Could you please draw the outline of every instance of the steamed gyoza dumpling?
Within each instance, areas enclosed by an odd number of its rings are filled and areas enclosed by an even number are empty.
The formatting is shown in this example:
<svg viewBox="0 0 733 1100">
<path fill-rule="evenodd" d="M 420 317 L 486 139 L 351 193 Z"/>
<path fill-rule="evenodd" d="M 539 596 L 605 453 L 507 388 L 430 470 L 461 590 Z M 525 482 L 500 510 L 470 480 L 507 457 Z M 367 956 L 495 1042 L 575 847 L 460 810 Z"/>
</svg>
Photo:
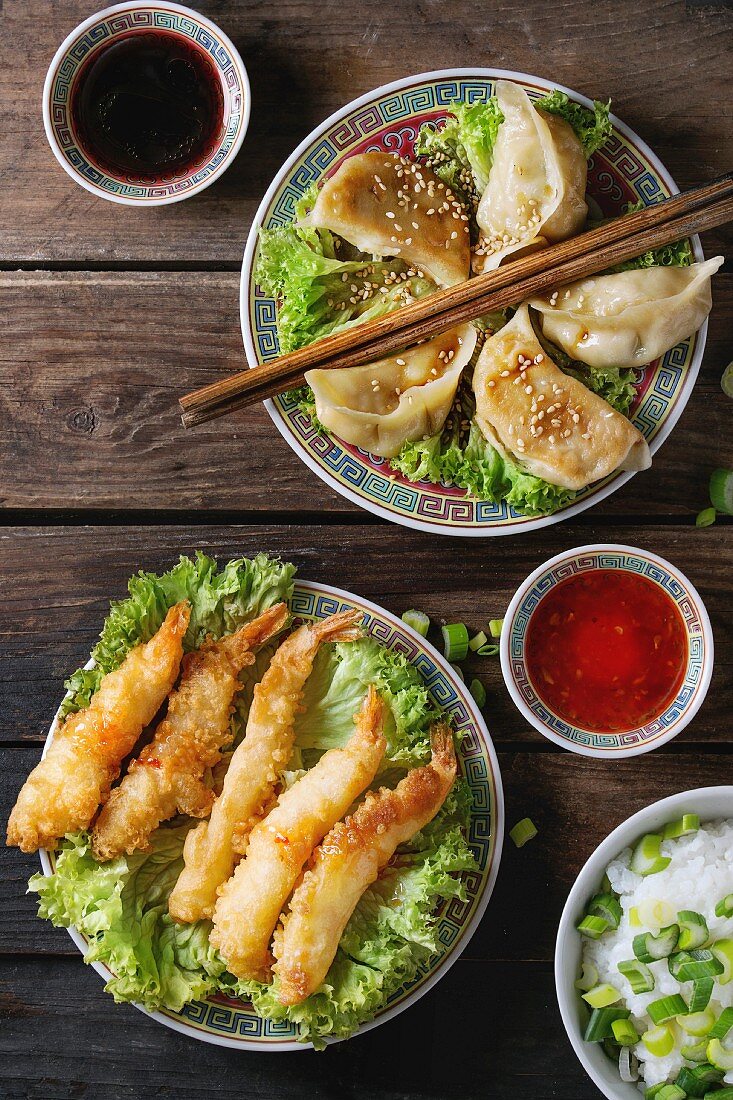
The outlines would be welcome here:
<svg viewBox="0 0 733 1100">
<path fill-rule="evenodd" d="M 363 367 L 310 370 L 305 376 L 315 395 L 317 416 L 322 424 L 340 438 L 366 451 L 385 457 L 396 456 L 404 443 L 436 434 L 441 429 L 451 407 L 463 368 L 470 359 L 476 343 L 476 329 L 467 323 L 398 354 Z"/>
<path fill-rule="evenodd" d="M 512 82 L 499 80 L 496 87 L 496 97 L 504 118 L 498 130 L 488 184 L 479 204 L 477 219 L 482 234 L 475 252 L 474 267 L 478 270 L 495 269 L 510 254 L 563 240 L 578 232 L 584 225 L 588 210 L 585 200 L 587 165 L 582 146 L 572 127 L 563 119 L 534 107 L 525 90 Z"/>
<path fill-rule="evenodd" d="M 547 297 L 530 299 L 530 305 L 540 312 L 543 335 L 572 357 L 596 368 L 609 366 L 630 367 L 648 364 L 697 331 L 711 310 L 711 277 L 724 262 L 722 256 L 688 266 L 662 266 L 591 277 L 560 289 Z"/>
<path fill-rule="evenodd" d="M 308 224 L 334 232 L 365 253 L 377 256 L 397 256 L 427 273 L 441 286 L 450 286 L 468 278 L 470 258 L 468 215 L 463 205 L 429 168 L 384 153 L 370 152 L 349 157 L 320 189 L 314 207 L 305 220 Z"/>
<path fill-rule="evenodd" d="M 651 462 L 648 446 L 642 435 L 626 418 L 577 380 L 561 371 L 543 350 L 535 334 L 529 317 L 528 306 L 524 303 L 507 325 L 485 343 L 474 371 L 473 382 L 476 399 L 476 418 L 483 434 L 503 455 L 510 455 L 520 467 L 552 484 L 575 490 L 580 489 L 620 468 L 637 470 L 647 468 Z"/>
</svg>

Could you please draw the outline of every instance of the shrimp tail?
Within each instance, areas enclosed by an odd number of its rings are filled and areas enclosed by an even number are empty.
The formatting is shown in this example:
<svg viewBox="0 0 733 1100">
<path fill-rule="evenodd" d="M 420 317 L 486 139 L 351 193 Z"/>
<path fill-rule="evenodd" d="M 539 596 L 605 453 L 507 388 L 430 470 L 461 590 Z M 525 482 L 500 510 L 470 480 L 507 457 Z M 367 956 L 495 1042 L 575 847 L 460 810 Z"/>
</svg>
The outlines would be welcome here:
<svg viewBox="0 0 733 1100">
<path fill-rule="evenodd" d="M 455 777 L 456 769 L 456 759 L 453 735 L 449 726 L 446 722 L 442 721 L 431 726 L 430 736 L 432 759 L 430 764 L 439 775 Z"/>
<path fill-rule="evenodd" d="M 262 645 L 275 635 L 282 631 L 287 624 L 289 613 L 286 603 L 280 602 L 265 611 L 254 620 L 243 627 L 235 633 L 221 640 L 218 644 L 232 664 L 238 669 L 254 662 L 251 650 Z"/>
<path fill-rule="evenodd" d="M 363 636 L 361 625 L 363 613 L 357 609 L 350 609 L 335 614 L 313 624 L 312 631 L 319 643 L 355 641 Z"/>
</svg>

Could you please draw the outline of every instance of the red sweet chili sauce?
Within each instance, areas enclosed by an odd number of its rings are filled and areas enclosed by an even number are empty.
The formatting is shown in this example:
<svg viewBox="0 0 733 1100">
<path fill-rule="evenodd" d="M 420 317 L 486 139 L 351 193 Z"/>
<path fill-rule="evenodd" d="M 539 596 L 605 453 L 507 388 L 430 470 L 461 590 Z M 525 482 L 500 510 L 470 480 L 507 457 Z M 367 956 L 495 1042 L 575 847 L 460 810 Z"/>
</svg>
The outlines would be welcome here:
<svg viewBox="0 0 733 1100">
<path fill-rule="evenodd" d="M 688 654 L 686 626 L 675 603 L 661 587 L 645 577 L 622 571 L 597 569 L 562 581 L 545 595 L 530 618 L 526 640 L 526 662 L 530 680 L 543 702 L 560 717 L 586 730 L 609 733 L 632 730 L 661 715 L 676 695 L 684 677 Z"/>
</svg>

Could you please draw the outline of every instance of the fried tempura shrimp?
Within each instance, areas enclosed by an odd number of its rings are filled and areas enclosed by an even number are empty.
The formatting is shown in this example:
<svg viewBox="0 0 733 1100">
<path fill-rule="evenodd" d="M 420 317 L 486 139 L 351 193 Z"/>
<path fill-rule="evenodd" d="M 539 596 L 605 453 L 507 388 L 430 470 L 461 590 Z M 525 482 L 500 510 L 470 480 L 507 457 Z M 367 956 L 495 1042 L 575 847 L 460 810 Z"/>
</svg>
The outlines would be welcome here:
<svg viewBox="0 0 733 1100">
<path fill-rule="evenodd" d="M 241 978 L 263 982 L 270 980 L 270 941 L 282 909 L 313 848 L 372 780 L 384 753 L 383 708 L 375 689 L 370 687 L 363 706 L 356 718 L 357 728 L 345 747 L 327 751 L 313 768 L 281 795 L 275 808 L 252 830 L 246 855 L 222 889 L 214 913 L 210 942 L 219 949 L 230 971 Z"/>
<path fill-rule="evenodd" d="M 89 826 L 100 803 L 105 801 L 124 757 L 130 752 L 145 726 L 152 720 L 176 680 L 183 653 L 182 644 L 190 616 L 190 606 L 184 601 L 171 608 L 157 633 L 147 642 L 132 649 L 119 667 L 103 678 L 88 707 L 72 715 L 57 729 L 46 755 L 29 776 L 19 795 L 8 824 L 7 843 L 28 852 L 53 845 L 60 836 Z"/>
<path fill-rule="evenodd" d="M 255 689 L 244 739 L 233 754 L 225 778 L 221 795 L 214 803 L 210 819 L 201 823 L 187 835 L 184 847 L 184 867 L 169 898 L 169 914 L 179 922 L 191 922 L 213 915 L 218 890 L 231 876 L 238 856 L 244 852 L 250 831 L 272 798 L 276 785 L 292 751 L 295 718 L 304 687 L 320 645 L 327 642 L 352 641 L 360 637 L 361 611 L 340 612 L 326 619 L 299 627 L 278 648 L 265 675 Z"/>
<path fill-rule="evenodd" d="M 279 603 L 233 634 L 205 645 L 183 658 L 180 684 L 170 695 L 166 717 L 158 725 L 153 739 L 130 766 L 120 785 L 113 790 L 96 823 L 92 835 L 93 851 L 98 859 L 104 860 L 145 847 L 154 828 L 178 812 L 197 817 L 205 817 L 211 810 L 213 792 L 203 780 L 204 772 L 220 759 L 222 746 L 230 739 L 229 722 L 233 699 L 241 684 L 237 674 L 254 660 L 253 649 L 263 644 L 285 627 L 288 616 L 286 604 Z"/>
<path fill-rule="evenodd" d="M 368 795 L 352 816 L 335 826 L 315 851 L 311 869 L 307 870 L 292 896 L 289 911 L 275 935 L 273 948 L 276 959 L 273 970 L 279 982 L 278 997 L 283 1005 L 299 1004 L 321 985 L 335 956 L 344 928 L 363 893 L 376 879 L 399 845 L 407 841 L 433 818 L 443 804 L 456 776 L 456 759 L 450 729 L 442 723 L 431 731 L 432 761 L 427 766 L 414 769 L 392 790 L 384 788 Z"/>
</svg>

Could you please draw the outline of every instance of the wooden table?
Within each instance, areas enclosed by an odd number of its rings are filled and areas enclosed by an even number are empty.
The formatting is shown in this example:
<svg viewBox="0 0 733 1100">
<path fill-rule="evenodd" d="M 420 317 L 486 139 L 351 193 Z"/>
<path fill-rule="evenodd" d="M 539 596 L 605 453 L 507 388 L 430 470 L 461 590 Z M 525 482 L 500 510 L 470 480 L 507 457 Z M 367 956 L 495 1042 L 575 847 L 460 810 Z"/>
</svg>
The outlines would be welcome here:
<svg viewBox="0 0 733 1100">
<path fill-rule="evenodd" d="M 612 826 L 657 797 L 699 785 L 733 782 L 731 743 L 733 633 L 731 527 L 694 528 L 694 516 L 707 502 L 707 479 L 713 466 L 733 464 L 730 404 L 719 389 L 720 374 L 733 353 L 733 275 L 717 276 L 708 347 L 699 382 L 681 421 L 649 471 L 576 521 L 512 539 L 458 542 L 386 525 L 337 497 L 298 462 L 260 407 L 182 434 L 176 397 L 242 364 L 237 303 L 240 258 L 252 214 L 273 174 L 299 139 L 343 102 L 397 76 L 449 65 L 492 65 L 540 73 L 592 96 L 613 99 L 614 108 L 658 153 L 683 187 L 729 170 L 733 9 L 724 2 L 631 0 L 417 3 L 199 0 L 199 5 L 233 37 L 249 67 L 254 93 L 252 124 L 237 163 L 219 182 L 190 202 L 142 212 L 97 200 L 72 183 L 52 158 L 40 122 L 40 95 L 45 70 L 60 39 L 93 8 L 93 3 L 5 0 L 0 41 L 2 183 L 0 187 L 0 410 L 0 636 L 0 735 L 4 748 L 0 795 L 5 816 L 25 775 L 36 761 L 66 675 L 85 659 L 109 603 L 137 568 L 162 569 L 179 554 L 200 547 L 223 558 L 264 549 L 298 563 L 302 574 L 352 589 L 399 613 L 415 605 L 439 620 L 466 619 L 477 627 L 502 613 L 515 587 L 531 568 L 559 550 L 587 541 L 630 542 L 666 555 L 698 584 L 714 623 L 717 665 L 708 698 L 690 730 L 667 748 L 628 763 L 597 763 L 557 750 L 525 726 L 505 695 L 496 661 L 485 659 L 479 669 L 489 688 L 488 721 L 502 764 L 509 826 L 529 812 L 541 829 L 537 840 L 519 852 L 509 842 L 489 911 L 465 953 L 437 988 L 391 1024 L 326 1052 L 267 1057 L 192 1043 L 111 1000 L 64 933 L 38 920 L 24 886 L 38 860 L 2 849 L 0 925 L 0 1094 L 14 1100 L 131 1100 L 139 1097 L 355 1100 L 463 1097 L 467 1100 L 589 1100 L 598 1097 L 567 1044 L 555 1002 L 552 974 L 553 940 L 562 903 L 581 864 Z M 729 229 L 704 241 L 708 256 L 731 245 Z"/>
</svg>

